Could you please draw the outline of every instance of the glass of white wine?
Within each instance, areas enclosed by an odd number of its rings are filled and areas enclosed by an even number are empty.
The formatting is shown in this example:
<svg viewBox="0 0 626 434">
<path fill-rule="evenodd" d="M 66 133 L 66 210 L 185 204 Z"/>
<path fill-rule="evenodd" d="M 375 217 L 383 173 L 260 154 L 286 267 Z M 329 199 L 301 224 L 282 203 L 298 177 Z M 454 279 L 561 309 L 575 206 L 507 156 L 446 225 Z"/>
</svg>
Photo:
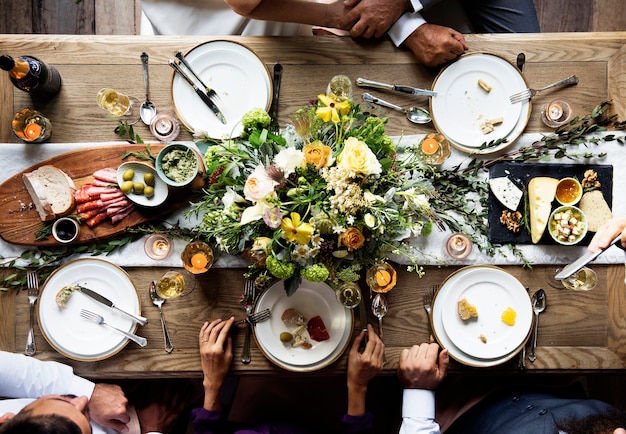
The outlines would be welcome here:
<svg viewBox="0 0 626 434">
<path fill-rule="evenodd" d="M 102 88 L 97 95 L 97 103 L 99 107 L 106 111 L 112 116 L 120 120 L 123 120 L 130 124 L 136 123 L 139 119 L 139 113 L 138 109 L 139 105 L 139 101 L 137 98 L 128 96 L 111 88 Z"/>
<path fill-rule="evenodd" d="M 167 272 L 157 281 L 156 290 L 159 296 L 165 299 L 170 299 L 180 297 L 188 294 L 195 288 L 195 276 L 187 271 L 185 270 L 172 270 Z"/>
<path fill-rule="evenodd" d="M 577 272 L 567 278 L 562 280 L 563 286 L 568 289 L 580 291 L 587 291 L 591 290 L 596 287 L 597 281 L 597 275 L 595 271 L 587 267 L 583 267 Z"/>
</svg>

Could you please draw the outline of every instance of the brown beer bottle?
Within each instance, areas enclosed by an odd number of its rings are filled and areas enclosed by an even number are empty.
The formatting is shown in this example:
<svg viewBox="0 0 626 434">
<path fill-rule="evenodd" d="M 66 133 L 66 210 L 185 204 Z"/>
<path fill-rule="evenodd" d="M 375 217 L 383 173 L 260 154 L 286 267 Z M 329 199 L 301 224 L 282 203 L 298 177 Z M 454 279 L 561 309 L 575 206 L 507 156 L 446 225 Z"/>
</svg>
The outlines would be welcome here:
<svg viewBox="0 0 626 434">
<path fill-rule="evenodd" d="M 0 58 L 0 68 L 9 72 L 10 79 L 17 88 L 23 91 L 42 96 L 52 96 L 60 91 L 61 83 L 61 77 L 58 71 L 53 67 L 31 56 L 21 56 L 15 59 L 8 55 L 2 55 Z"/>
</svg>

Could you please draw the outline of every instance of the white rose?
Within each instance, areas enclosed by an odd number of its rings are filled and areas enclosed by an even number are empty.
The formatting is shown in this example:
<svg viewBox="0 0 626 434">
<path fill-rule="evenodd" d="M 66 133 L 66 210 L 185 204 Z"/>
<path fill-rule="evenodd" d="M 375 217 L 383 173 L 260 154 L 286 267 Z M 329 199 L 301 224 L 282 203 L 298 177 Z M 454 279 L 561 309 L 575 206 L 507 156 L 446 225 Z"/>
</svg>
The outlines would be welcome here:
<svg viewBox="0 0 626 434">
<path fill-rule="evenodd" d="M 268 176 L 264 166 L 262 165 L 258 165 L 248 178 L 244 186 L 244 194 L 246 198 L 254 203 L 264 199 L 274 191 L 274 187 L 277 183 Z"/>
<path fill-rule="evenodd" d="M 356 174 L 362 174 L 366 175 L 375 174 L 380 174 L 382 170 L 380 163 L 374 154 L 365 142 L 360 141 L 354 137 L 350 137 L 345 141 L 344 148 L 341 153 L 337 158 L 338 166 L 343 169 Z"/>
<path fill-rule="evenodd" d="M 304 167 L 305 161 L 305 156 L 302 151 L 292 147 L 287 147 L 279 152 L 274 158 L 274 164 L 281 169 L 286 177 L 295 171 L 295 169 L 300 167 Z"/>
</svg>

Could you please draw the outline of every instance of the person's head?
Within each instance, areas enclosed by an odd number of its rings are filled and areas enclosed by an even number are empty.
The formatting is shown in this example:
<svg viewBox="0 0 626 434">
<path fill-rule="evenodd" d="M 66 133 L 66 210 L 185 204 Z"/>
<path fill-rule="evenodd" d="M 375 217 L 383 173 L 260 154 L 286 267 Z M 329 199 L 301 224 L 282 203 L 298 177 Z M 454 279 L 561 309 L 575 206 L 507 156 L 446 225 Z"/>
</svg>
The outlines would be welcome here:
<svg viewBox="0 0 626 434">
<path fill-rule="evenodd" d="M 6 421 L 0 425 L 0 434 L 10 434 L 14 433 L 27 434 L 91 434 L 92 430 L 87 413 L 88 398 L 84 396 L 80 397 L 55 395 L 46 395 L 34 401 L 23 409 L 16 415 L 4 415 L 0 420 Z"/>
<path fill-rule="evenodd" d="M 626 427 L 626 412 L 615 409 L 611 409 L 606 412 L 589 415 L 580 419 L 572 418 L 559 424 L 558 428 L 562 432 L 569 434 L 626 434 L 626 430 L 622 427 Z"/>
</svg>

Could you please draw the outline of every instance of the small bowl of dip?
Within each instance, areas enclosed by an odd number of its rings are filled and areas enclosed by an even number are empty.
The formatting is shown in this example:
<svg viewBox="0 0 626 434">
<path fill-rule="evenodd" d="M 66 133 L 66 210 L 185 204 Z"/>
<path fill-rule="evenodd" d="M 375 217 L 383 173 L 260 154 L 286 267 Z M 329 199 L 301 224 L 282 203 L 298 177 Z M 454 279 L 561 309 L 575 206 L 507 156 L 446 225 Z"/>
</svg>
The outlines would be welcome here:
<svg viewBox="0 0 626 434">
<path fill-rule="evenodd" d="M 62 217 L 55 221 L 52 227 L 52 234 L 56 241 L 63 243 L 69 243 L 75 240 L 78 236 L 80 227 L 78 221 L 70 217 Z"/>
<path fill-rule="evenodd" d="M 577 179 L 570 177 L 565 177 L 567 178 L 560 179 L 558 183 L 555 196 L 558 202 L 562 205 L 573 205 L 577 204 L 580 200 L 583 193 L 583 189 L 581 183 Z"/>
<path fill-rule="evenodd" d="M 155 164 L 157 175 L 167 184 L 174 187 L 184 187 L 191 183 L 199 173 L 200 163 L 198 156 L 194 149 L 184 144 L 168 144 L 158 153 Z"/>
</svg>

